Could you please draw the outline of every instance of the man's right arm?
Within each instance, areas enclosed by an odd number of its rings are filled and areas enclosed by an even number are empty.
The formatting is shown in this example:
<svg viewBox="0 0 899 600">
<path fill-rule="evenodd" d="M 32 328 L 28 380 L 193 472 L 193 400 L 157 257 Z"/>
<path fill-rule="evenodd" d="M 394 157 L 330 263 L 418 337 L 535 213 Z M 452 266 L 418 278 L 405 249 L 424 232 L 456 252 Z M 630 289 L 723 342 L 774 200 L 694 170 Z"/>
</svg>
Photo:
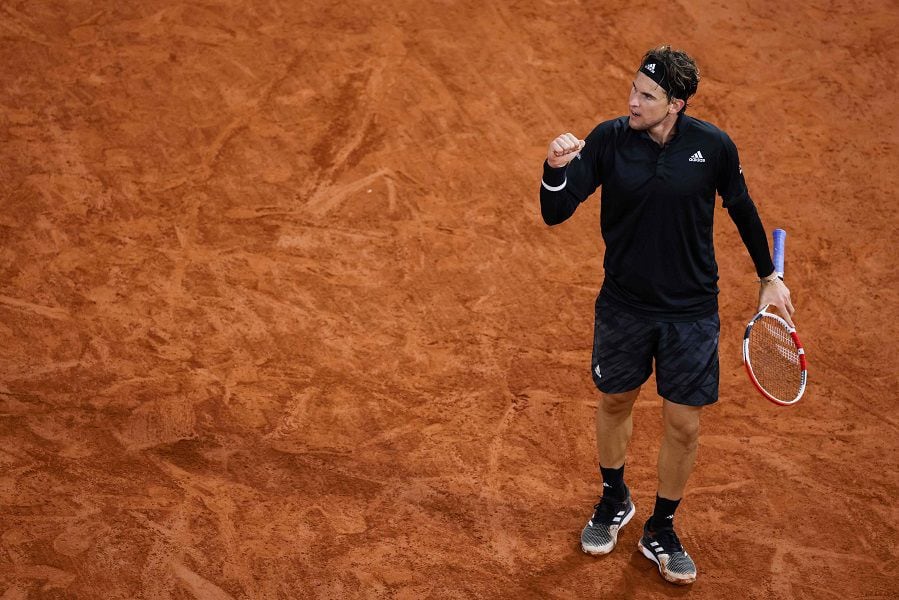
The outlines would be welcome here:
<svg viewBox="0 0 899 600">
<path fill-rule="evenodd" d="M 559 168 L 553 168 L 545 161 L 543 167 L 543 174 L 541 182 L 540 196 L 541 212 L 544 222 L 550 226 L 558 224 L 568 219 L 575 211 L 580 202 L 567 186 L 567 164 Z"/>
<path fill-rule="evenodd" d="M 545 223 L 549 225 L 556 225 L 566 220 L 573 215 L 577 208 L 599 185 L 599 179 L 596 172 L 596 156 L 598 140 L 594 132 L 584 141 L 569 133 L 562 134 L 551 142 L 547 151 L 547 157 L 543 165 L 543 172 L 540 191 L 541 214 Z"/>
</svg>

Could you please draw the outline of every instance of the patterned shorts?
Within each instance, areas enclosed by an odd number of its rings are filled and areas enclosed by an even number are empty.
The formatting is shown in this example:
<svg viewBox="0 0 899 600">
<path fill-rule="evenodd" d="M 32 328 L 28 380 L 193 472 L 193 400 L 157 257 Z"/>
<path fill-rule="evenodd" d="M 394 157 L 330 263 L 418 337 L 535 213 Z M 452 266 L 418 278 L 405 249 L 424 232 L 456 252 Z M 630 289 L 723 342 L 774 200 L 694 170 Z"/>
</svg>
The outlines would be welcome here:
<svg viewBox="0 0 899 600">
<path fill-rule="evenodd" d="M 605 393 L 621 393 L 637 388 L 649 378 L 655 363 L 658 394 L 669 401 L 679 404 L 698 406 L 714 403 L 718 398 L 719 376 L 718 343 L 720 322 L 717 314 L 689 322 L 674 322 L 656 321 L 629 313 L 598 297 L 596 302 L 592 366 L 592 378 L 598 389 Z"/>
</svg>

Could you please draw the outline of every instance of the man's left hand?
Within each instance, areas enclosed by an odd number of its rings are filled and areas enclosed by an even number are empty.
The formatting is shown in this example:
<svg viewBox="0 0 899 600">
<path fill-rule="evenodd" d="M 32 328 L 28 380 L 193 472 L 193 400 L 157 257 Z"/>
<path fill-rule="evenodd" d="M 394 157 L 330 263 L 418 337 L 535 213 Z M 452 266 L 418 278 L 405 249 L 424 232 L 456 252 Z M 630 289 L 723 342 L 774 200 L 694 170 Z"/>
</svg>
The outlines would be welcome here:
<svg viewBox="0 0 899 600">
<path fill-rule="evenodd" d="M 766 305 L 776 307 L 781 315 L 791 327 L 795 327 L 791 317 L 795 311 L 790 298 L 790 291 L 780 278 L 776 278 L 772 281 L 768 282 L 763 281 L 760 285 L 759 300 L 759 310 L 762 310 Z"/>
</svg>

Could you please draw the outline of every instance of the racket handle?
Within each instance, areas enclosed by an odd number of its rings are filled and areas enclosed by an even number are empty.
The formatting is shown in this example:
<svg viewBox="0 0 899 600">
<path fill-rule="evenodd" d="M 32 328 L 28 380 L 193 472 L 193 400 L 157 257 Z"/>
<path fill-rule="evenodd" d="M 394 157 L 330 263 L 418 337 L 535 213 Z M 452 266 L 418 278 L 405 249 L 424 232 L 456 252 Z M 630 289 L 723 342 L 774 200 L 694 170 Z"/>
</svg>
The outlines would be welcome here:
<svg viewBox="0 0 899 600">
<path fill-rule="evenodd" d="M 775 270 L 782 278 L 784 274 L 785 245 L 786 231 L 778 228 L 773 231 L 773 261 Z"/>
</svg>

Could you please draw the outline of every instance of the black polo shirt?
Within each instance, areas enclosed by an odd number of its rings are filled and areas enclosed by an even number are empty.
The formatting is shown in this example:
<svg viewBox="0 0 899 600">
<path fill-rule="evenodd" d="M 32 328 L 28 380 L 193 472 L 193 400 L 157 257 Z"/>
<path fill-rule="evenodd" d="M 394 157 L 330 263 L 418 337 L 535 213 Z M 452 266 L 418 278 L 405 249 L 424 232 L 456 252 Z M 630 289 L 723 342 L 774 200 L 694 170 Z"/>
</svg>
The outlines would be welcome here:
<svg viewBox="0 0 899 600">
<path fill-rule="evenodd" d="M 708 122 L 679 114 L 672 139 L 661 147 L 644 131 L 632 130 L 626 116 L 601 123 L 587 136 L 584 150 L 564 169 L 552 169 L 545 163 L 540 198 L 544 220 L 552 226 L 569 218 L 580 204 L 601 185 L 601 231 L 605 244 L 603 297 L 633 312 L 660 320 L 676 321 L 702 318 L 717 312 L 718 273 L 713 244 L 713 220 L 716 191 L 736 224 L 761 277 L 773 272 L 765 231 L 747 190 L 735 145 L 726 133 Z"/>
</svg>

